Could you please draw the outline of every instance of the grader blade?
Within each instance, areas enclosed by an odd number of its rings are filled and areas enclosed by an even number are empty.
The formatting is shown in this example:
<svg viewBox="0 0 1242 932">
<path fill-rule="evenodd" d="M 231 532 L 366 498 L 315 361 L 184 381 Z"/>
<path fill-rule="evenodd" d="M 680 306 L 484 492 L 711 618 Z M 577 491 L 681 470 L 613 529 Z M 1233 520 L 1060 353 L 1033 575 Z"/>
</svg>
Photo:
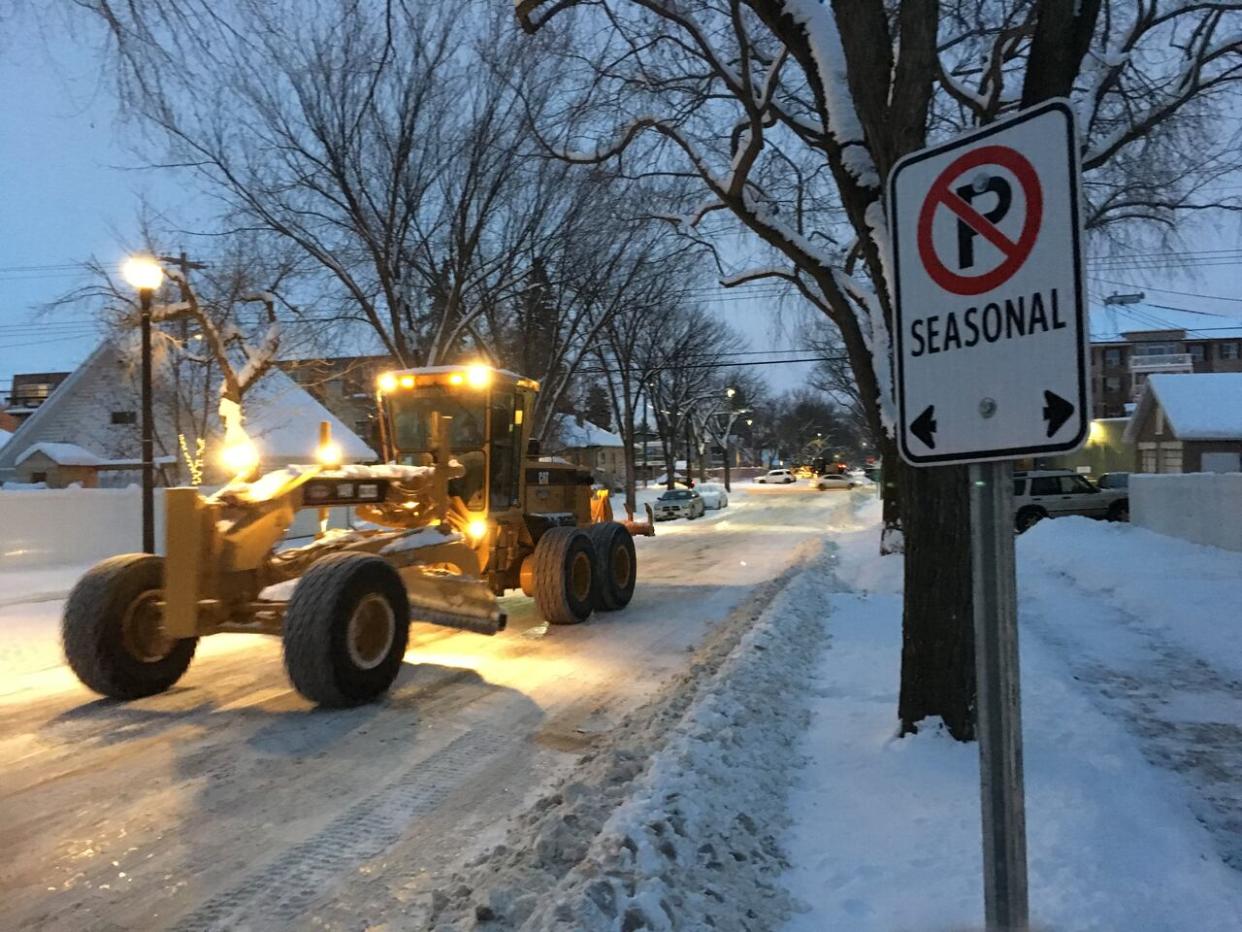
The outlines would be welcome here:
<svg viewBox="0 0 1242 932">
<path fill-rule="evenodd" d="M 407 590 L 412 620 L 428 622 L 492 636 L 506 627 L 507 617 L 498 605 L 494 596 L 485 583 L 477 579 L 419 567 L 411 567 L 402 571 Z"/>
</svg>

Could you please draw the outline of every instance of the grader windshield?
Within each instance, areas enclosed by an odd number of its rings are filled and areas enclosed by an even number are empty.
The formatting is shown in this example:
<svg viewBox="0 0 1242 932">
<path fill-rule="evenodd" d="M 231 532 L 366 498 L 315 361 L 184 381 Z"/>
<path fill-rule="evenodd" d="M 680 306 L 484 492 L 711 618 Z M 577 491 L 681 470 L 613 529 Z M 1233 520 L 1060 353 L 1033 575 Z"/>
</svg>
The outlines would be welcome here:
<svg viewBox="0 0 1242 932">
<path fill-rule="evenodd" d="M 387 400 L 397 462 L 409 465 L 425 465 L 433 462 L 436 442 L 434 423 L 437 415 L 444 422 L 450 451 L 455 459 L 466 468 L 465 475 L 450 482 L 449 493 L 459 498 L 472 511 L 486 510 L 486 461 L 484 453 L 487 421 L 486 392 L 466 395 L 441 386 L 428 386 L 391 396 Z"/>
</svg>

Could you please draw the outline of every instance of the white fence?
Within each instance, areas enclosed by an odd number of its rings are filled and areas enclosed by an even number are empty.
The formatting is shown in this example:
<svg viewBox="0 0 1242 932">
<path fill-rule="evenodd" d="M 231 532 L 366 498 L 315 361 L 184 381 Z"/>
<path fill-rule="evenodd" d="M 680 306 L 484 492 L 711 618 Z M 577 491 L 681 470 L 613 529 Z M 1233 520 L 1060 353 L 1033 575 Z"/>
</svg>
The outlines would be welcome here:
<svg viewBox="0 0 1242 932">
<path fill-rule="evenodd" d="M 115 554 L 141 551 L 141 489 L 132 485 L 123 489 L 52 489 L 0 491 L 0 570 L 64 564 L 89 563 Z M 162 490 L 156 489 L 155 527 L 157 547 L 164 541 Z"/>
<path fill-rule="evenodd" d="M 56 489 L 0 490 L 0 570 L 92 563 L 113 555 L 141 551 L 141 490 L 137 485 L 122 489 Z M 317 510 L 299 511 L 287 536 L 299 543 L 312 536 L 318 528 Z M 164 550 L 163 487 L 155 489 L 155 531 L 157 552 Z M 336 506 L 330 510 L 329 527 L 344 527 L 350 519 L 352 509 Z"/>
<path fill-rule="evenodd" d="M 1242 552 L 1242 473 L 1136 474 L 1130 476 L 1130 502 L 1132 523 L 1163 534 L 1194 542 Z"/>
</svg>

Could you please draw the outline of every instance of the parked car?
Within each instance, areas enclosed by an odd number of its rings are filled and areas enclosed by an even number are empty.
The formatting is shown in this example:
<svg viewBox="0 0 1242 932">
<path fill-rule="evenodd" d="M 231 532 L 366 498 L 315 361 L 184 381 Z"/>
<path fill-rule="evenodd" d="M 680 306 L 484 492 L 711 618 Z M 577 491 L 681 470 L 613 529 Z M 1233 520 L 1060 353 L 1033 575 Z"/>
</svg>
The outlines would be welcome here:
<svg viewBox="0 0 1242 932">
<path fill-rule="evenodd" d="M 691 520 L 705 514 L 706 508 L 702 497 L 696 490 L 686 489 L 667 490 L 657 499 L 653 511 L 656 520 L 667 520 L 683 517 Z"/>
<path fill-rule="evenodd" d="M 787 484 L 794 483 L 796 479 L 793 473 L 790 469 L 774 469 L 762 476 L 757 477 L 754 481 L 758 483 L 779 484 Z"/>
<path fill-rule="evenodd" d="M 846 490 L 853 489 L 858 486 L 860 480 L 846 474 L 826 474 L 817 478 L 814 484 L 817 490 Z"/>
<path fill-rule="evenodd" d="M 1129 472 L 1119 472 L 1117 473 L 1104 473 L 1096 480 L 1096 484 L 1099 488 L 1107 490 L 1120 489 L 1128 489 Z"/>
<path fill-rule="evenodd" d="M 724 486 L 716 483 L 702 483 L 695 488 L 703 500 L 706 508 L 717 510 L 728 507 L 728 497 Z"/>
<path fill-rule="evenodd" d="M 1124 488 L 1101 489 L 1081 475 L 1069 470 L 1042 470 L 1014 473 L 1014 520 L 1016 529 L 1020 534 L 1044 518 L 1068 515 L 1080 515 L 1117 521 L 1129 519 L 1128 489 Z"/>
</svg>

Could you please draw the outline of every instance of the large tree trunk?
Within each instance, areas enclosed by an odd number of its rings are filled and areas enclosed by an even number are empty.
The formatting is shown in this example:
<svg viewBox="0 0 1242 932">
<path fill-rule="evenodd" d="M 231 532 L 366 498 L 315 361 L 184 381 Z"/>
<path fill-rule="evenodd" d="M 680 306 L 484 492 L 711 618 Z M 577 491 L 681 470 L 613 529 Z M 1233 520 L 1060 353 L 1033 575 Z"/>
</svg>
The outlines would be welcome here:
<svg viewBox="0 0 1242 932">
<path fill-rule="evenodd" d="M 893 459 L 901 494 L 905 553 L 904 575 L 905 585 L 901 682 L 898 713 L 903 734 L 915 732 L 920 721 L 939 715 L 954 738 L 965 741 L 974 739 L 975 676 L 972 601 L 968 472 L 966 467 L 934 467 L 914 468 Z"/>
</svg>

